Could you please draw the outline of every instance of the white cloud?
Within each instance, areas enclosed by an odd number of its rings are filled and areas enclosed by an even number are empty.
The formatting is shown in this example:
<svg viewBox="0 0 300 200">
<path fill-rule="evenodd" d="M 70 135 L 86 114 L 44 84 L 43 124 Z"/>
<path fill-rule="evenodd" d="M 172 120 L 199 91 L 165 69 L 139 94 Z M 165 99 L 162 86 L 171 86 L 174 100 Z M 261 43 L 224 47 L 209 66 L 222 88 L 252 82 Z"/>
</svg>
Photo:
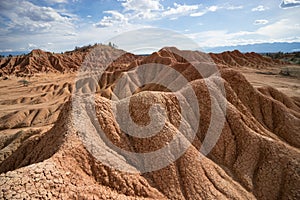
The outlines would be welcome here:
<svg viewBox="0 0 300 200">
<path fill-rule="evenodd" d="M 121 4 L 123 8 L 122 12 L 117 11 L 113 11 L 118 13 L 112 13 L 109 11 L 104 13 L 112 15 L 110 16 L 105 16 L 97 23 L 93 25 L 96 27 L 101 28 L 115 26 L 113 25 L 121 26 L 124 24 L 131 23 L 131 22 L 135 23 L 142 20 L 157 20 L 162 19 L 167 17 L 171 20 L 175 20 L 182 16 L 187 16 L 198 17 L 206 14 L 209 12 L 215 12 L 221 9 L 231 10 L 242 9 L 244 6 L 231 6 L 233 5 L 220 6 L 214 5 L 206 8 L 202 8 L 202 4 L 194 4 L 190 5 L 174 3 L 172 7 L 168 7 L 166 8 L 161 4 L 161 0 L 118 0 Z"/>
<path fill-rule="evenodd" d="M 201 46 L 206 47 L 229 46 L 241 45 L 246 44 L 251 44 L 269 42 L 300 42 L 299 32 L 300 34 L 300 25 L 297 21 L 297 19 L 283 19 L 271 24 L 268 24 L 253 31 L 243 31 L 235 32 L 231 33 L 226 30 L 215 30 L 197 33 L 187 35 L 191 37 L 201 45 Z"/>
<path fill-rule="evenodd" d="M 190 14 L 191 17 L 199 17 L 204 15 L 208 12 L 206 11 L 202 11 L 198 12 Z"/>
<path fill-rule="evenodd" d="M 68 0 L 45 0 L 46 2 L 50 4 L 57 3 L 68 3 Z"/>
<path fill-rule="evenodd" d="M 160 0 L 124 0 L 122 4 L 122 5 L 125 9 L 125 11 L 147 11 L 160 10 L 164 7 L 160 4 Z"/>
<path fill-rule="evenodd" d="M 257 34 L 258 33 L 262 35 L 265 35 L 271 38 L 275 39 L 290 38 L 299 36 L 300 30 L 300 25 L 297 19 L 282 19 L 272 24 L 262 27 L 257 30 Z"/>
<path fill-rule="evenodd" d="M 208 7 L 203 10 L 190 14 L 191 17 L 199 17 L 204 15 L 208 13 L 209 12 L 214 12 L 221 8 L 222 7 L 215 6 L 211 6 L 209 7 Z"/>
<path fill-rule="evenodd" d="M 28 12 L 24 9 L 25 10 L 18 9 L 19 13 L 18 14 L 19 17 L 23 17 L 28 18 L 33 21 L 49 22 L 52 21 L 64 21 L 67 19 L 63 17 L 53 9 L 49 7 L 44 7 L 32 6 L 28 11 Z"/>
<path fill-rule="evenodd" d="M 75 37 L 77 36 L 77 32 L 75 24 L 77 19 L 76 15 L 69 13 L 65 10 L 58 10 L 48 6 L 39 6 L 27 0 L 2 0 L 0 4 L 1 29 L 0 34 L 0 45 L 7 46 L 15 50 L 19 50 L 21 48 L 28 50 L 35 48 L 49 49 L 49 43 L 58 44 L 56 45 L 51 45 L 51 51 L 57 49 L 64 49 L 66 43 L 72 43 L 74 47 Z"/>
<path fill-rule="evenodd" d="M 300 5 L 300 0 L 283 0 L 281 4 L 280 3 L 280 7 L 285 9 L 288 8 L 299 7 Z"/>
<path fill-rule="evenodd" d="M 255 20 L 254 25 L 264 25 L 268 23 L 270 21 L 263 19 L 259 20 Z"/>
<path fill-rule="evenodd" d="M 208 11 L 213 12 L 217 11 L 220 7 L 216 6 L 211 6 L 207 8 Z"/>
<path fill-rule="evenodd" d="M 0 43 L 3 47 L 14 50 L 21 49 L 40 48 L 51 51 L 71 50 L 76 46 L 80 46 L 104 41 L 120 33 L 130 30 L 144 27 L 147 22 L 157 20 L 161 20 L 156 24 L 164 24 L 166 19 L 177 19 L 182 16 L 189 16 L 198 17 L 207 14 L 220 11 L 224 14 L 228 10 L 236 10 L 246 8 L 246 6 L 234 5 L 226 3 L 207 7 L 200 4 L 174 4 L 169 7 L 163 7 L 162 0 L 125 0 L 119 1 L 121 7 L 117 12 L 116 10 L 104 11 L 104 17 L 93 25 L 87 13 L 80 21 L 76 16 L 67 10 L 63 10 L 64 5 L 58 5 L 59 9 L 55 9 L 50 6 L 38 6 L 30 0 L 2 0 L 0 4 L 0 19 L 2 27 L 0 27 Z M 273 23 L 274 18 L 267 16 L 254 22 L 257 26 L 248 26 L 250 31 L 246 31 L 230 32 L 231 24 L 227 26 L 229 30 L 222 30 L 226 29 L 225 25 L 218 30 L 213 30 L 201 32 L 199 28 L 197 33 L 192 34 L 192 30 L 188 31 L 180 30 L 202 46 L 210 46 L 208 47 L 235 45 L 260 43 L 265 42 L 287 42 L 300 41 L 300 31 L 299 22 L 297 22 L 297 8 L 289 12 L 279 13 L 274 12 L 278 19 L 287 18 Z M 195 28 L 207 22 L 194 19 Z M 269 8 L 257 6 L 251 10 L 261 11 Z M 296 0 L 285 0 L 285 4 L 289 3 L 295 5 Z M 239 28 L 239 24 L 234 24 L 232 28 Z M 245 18 L 250 19 L 250 23 L 254 21 L 253 18 Z M 65 0 L 56 0 L 63 3 Z M 77 0 L 68 0 L 69 3 Z M 240 12 L 236 12 L 237 16 Z M 266 19 L 270 19 L 270 23 Z M 224 22 L 227 23 L 225 18 Z"/>
<path fill-rule="evenodd" d="M 104 27 L 109 27 L 117 25 L 122 26 L 128 24 L 128 18 L 124 15 L 117 11 L 105 11 L 104 13 L 112 15 L 110 16 L 104 16 L 101 21 L 95 24 L 94 25 L 94 26 L 99 28 Z"/>
<path fill-rule="evenodd" d="M 251 39 L 246 39 L 257 35 L 255 33 L 246 31 L 243 31 L 231 33 L 226 30 L 212 30 L 210 31 L 205 31 L 197 33 L 187 34 L 186 35 L 192 39 L 200 45 L 200 47 L 210 47 L 227 46 L 231 46 L 241 44 L 253 43 L 255 41 L 251 41 Z M 259 39 L 255 40 L 258 41 L 258 40 Z"/>
<path fill-rule="evenodd" d="M 200 5 L 187 5 L 183 4 L 183 5 L 175 3 L 174 2 L 174 6 L 173 8 L 169 8 L 161 14 L 164 16 L 179 15 L 186 15 L 190 13 L 199 9 Z"/>
<path fill-rule="evenodd" d="M 225 8 L 228 10 L 237 10 L 245 8 L 244 7 L 240 5 L 241 6 L 235 6 L 231 5 Z"/>
<path fill-rule="evenodd" d="M 110 14 L 110 16 L 104 16 L 98 23 L 94 24 L 97 28 L 110 27 L 115 25 L 120 26 L 125 25 L 131 22 L 131 21 L 135 23 L 141 20 L 158 20 L 163 18 L 168 17 L 172 20 L 176 19 L 180 16 L 188 15 L 198 10 L 201 5 L 189 5 L 183 4 L 183 5 L 175 3 L 174 2 L 173 7 L 164 8 L 160 3 L 160 0 L 120 0 L 123 7 L 123 12 L 114 11 L 114 12 L 109 11 L 105 11 L 106 14 Z M 213 7 L 210 9 L 214 9 Z"/>
<path fill-rule="evenodd" d="M 237 6 L 225 4 L 224 6 L 214 5 L 204 8 L 203 9 L 202 4 L 193 4 L 191 5 L 174 3 L 172 7 L 165 8 L 160 2 L 164 0 L 118 0 L 123 8 L 123 11 L 114 11 L 114 13 L 109 11 L 103 13 L 110 14 L 103 17 L 99 22 L 94 24 L 95 27 L 101 28 L 115 26 L 122 26 L 131 23 L 137 23 L 144 20 L 159 20 L 167 17 L 171 20 L 175 20 L 182 16 L 187 16 L 198 17 L 206 14 L 210 12 L 215 12 L 221 9 L 229 10 L 233 10 L 242 9 L 244 6 Z"/>
<path fill-rule="evenodd" d="M 116 43 L 120 48 L 131 52 L 140 53 L 147 53 L 157 51 L 163 47 L 168 46 L 175 46 L 181 49 L 195 49 L 199 46 L 191 40 L 185 36 L 179 33 L 169 30 L 162 29 L 156 28 L 145 29 L 135 30 L 132 32 L 127 32 L 117 37 L 111 39 L 111 42 Z"/>
<path fill-rule="evenodd" d="M 65 36 L 77 36 L 77 33 L 73 32 L 68 32 L 63 35 Z"/>
<path fill-rule="evenodd" d="M 251 11 L 255 12 L 256 11 L 260 11 L 258 12 L 264 11 L 270 9 L 267 7 L 262 6 L 264 5 L 260 5 L 256 7 L 251 10 Z"/>
<path fill-rule="evenodd" d="M 26 49 L 30 50 L 34 49 L 38 47 L 36 44 L 28 43 L 28 48 Z"/>
<path fill-rule="evenodd" d="M 162 11 L 164 10 L 163 5 L 160 4 L 160 0 L 117 0 L 121 2 L 122 2 L 121 5 L 123 8 L 123 9 L 122 13 L 127 16 L 128 19 L 132 20 L 151 19 L 155 19 L 159 17 L 160 11 Z"/>
<path fill-rule="evenodd" d="M 283 19 L 271 24 L 268 24 L 253 31 L 246 31 L 230 32 L 226 30 L 216 30 L 206 31 L 195 33 L 185 34 L 199 44 L 202 47 L 209 47 L 230 46 L 241 45 L 261 43 L 284 42 L 300 42 L 300 35 L 299 37 L 300 29 L 300 25 L 297 21 L 297 19 Z"/>
<path fill-rule="evenodd" d="M 0 52 L 13 52 L 13 49 L 0 49 Z"/>
<path fill-rule="evenodd" d="M 1 11 L 1 15 L 10 20 L 4 22 L 7 31 L 12 32 L 17 32 L 21 33 L 25 32 L 40 33 L 44 32 L 51 33 L 51 31 L 58 32 L 63 32 L 73 28 L 72 15 L 68 16 L 67 14 L 63 15 L 54 9 L 50 7 L 44 7 L 38 6 L 28 1 L 12 0 L 8 1 L 2 1 L 0 7 Z"/>
<path fill-rule="evenodd" d="M 234 6 L 230 5 L 228 6 L 222 6 L 212 5 L 214 6 L 207 7 L 204 9 L 197 12 L 191 13 L 190 16 L 193 17 L 199 17 L 204 15 L 210 12 L 217 12 L 215 11 L 223 9 L 228 10 L 236 10 L 241 9 L 244 7 L 242 6 Z"/>
</svg>

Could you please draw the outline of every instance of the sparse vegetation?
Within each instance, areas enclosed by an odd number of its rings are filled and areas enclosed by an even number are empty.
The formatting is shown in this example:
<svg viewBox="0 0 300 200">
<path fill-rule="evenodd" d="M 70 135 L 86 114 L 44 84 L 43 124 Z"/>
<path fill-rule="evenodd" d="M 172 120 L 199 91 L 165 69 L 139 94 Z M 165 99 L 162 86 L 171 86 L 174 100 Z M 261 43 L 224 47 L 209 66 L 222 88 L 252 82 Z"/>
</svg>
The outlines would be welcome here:
<svg viewBox="0 0 300 200">
<path fill-rule="evenodd" d="M 99 45 L 104 45 L 101 43 L 94 43 L 94 45 L 89 44 L 81 47 L 77 46 L 75 46 L 74 51 L 88 52 L 90 49 L 95 47 Z M 106 45 L 113 48 L 117 48 L 119 47 L 115 44 L 111 42 L 110 42 Z M 67 51 L 64 53 L 70 53 L 73 51 Z"/>
<path fill-rule="evenodd" d="M 109 42 L 108 45 L 109 46 L 114 48 L 118 48 L 119 47 L 115 44 L 111 42 Z"/>
<path fill-rule="evenodd" d="M 295 64 L 299 65 L 300 63 L 300 52 L 298 51 L 299 52 L 285 53 L 281 52 L 273 53 L 266 53 L 262 55 L 266 56 L 272 58 L 272 59 L 276 59 L 286 62 L 293 64 Z"/>
<path fill-rule="evenodd" d="M 293 77 L 298 78 L 300 78 L 300 71 L 299 67 L 286 67 L 282 69 L 281 70 L 279 74 L 285 76 Z"/>
</svg>

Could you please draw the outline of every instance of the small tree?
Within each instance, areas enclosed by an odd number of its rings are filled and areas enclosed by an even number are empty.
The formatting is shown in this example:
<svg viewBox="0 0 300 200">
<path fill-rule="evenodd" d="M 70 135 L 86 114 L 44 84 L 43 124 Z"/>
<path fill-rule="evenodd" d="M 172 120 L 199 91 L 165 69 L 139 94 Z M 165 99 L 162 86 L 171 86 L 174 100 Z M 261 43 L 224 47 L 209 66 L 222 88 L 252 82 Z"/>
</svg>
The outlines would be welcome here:
<svg viewBox="0 0 300 200">
<path fill-rule="evenodd" d="M 119 47 L 115 44 L 113 44 L 113 48 L 117 48 Z"/>
</svg>

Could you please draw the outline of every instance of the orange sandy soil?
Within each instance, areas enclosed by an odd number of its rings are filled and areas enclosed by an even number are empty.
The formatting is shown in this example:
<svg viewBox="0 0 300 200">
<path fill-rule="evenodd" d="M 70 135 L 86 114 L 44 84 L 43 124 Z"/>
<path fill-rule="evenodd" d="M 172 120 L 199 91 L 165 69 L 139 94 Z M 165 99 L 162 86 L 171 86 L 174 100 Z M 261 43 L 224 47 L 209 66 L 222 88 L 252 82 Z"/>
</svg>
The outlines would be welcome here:
<svg viewBox="0 0 300 200">
<path fill-rule="evenodd" d="M 264 86 L 270 86 L 275 88 L 287 95 L 291 97 L 300 97 L 300 80 L 298 77 L 294 77 L 286 76 L 279 75 L 279 73 L 282 67 L 281 68 L 277 67 L 279 68 L 260 69 L 246 68 L 239 69 L 250 83 L 256 88 Z M 266 73 L 271 72 L 275 74 L 276 75 L 272 75 L 260 74 L 256 72 L 261 72 Z M 294 68 L 298 68 L 300 72 L 300 66 L 293 66 Z"/>
<path fill-rule="evenodd" d="M 181 157 L 164 168 L 146 173 L 126 173 L 107 166 L 95 159 L 87 150 L 81 141 L 74 123 L 69 100 L 74 88 L 75 72 L 36 74 L 26 79 L 31 83 L 24 87 L 20 81 L 24 78 L 7 75 L 7 80 L 0 80 L 0 199 L 194 199 L 300 199 L 300 152 L 300 84 L 297 78 L 278 75 L 281 68 L 247 68 L 238 66 L 233 69 L 226 67 L 220 69 L 223 79 L 212 76 L 208 77 L 212 84 L 213 97 L 218 100 L 223 98 L 217 85 L 224 81 L 227 105 L 224 126 L 216 144 L 206 157 L 199 159 L 199 150 L 209 128 L 212 105 L 209 93 L 204 80 L 188 68 L 181 68 L 183 73 L 189 80 L 196 93 L 201 118 L 199 129 L 193 142 Z M 108 98 L 97 96 L 95 106 L 97 120 L 111 142 L 123 149 L 141 152 L 153 151 L 167 144 L 178 132 L 178 125 L 181 119 L 186 120 L 180 110 L 179 102 L 174 100 L 174 94 L 162 91 L 153 84 L 148 90 L 132 95 L 131 116 L 138 124 L 145 124 L 149 122 L 148 112 L 152 104 L 160 104 L 165 107 L 167 116 L 163 129 L 155 136 L 144 139 L 132 137 L 122 131 L 114 115 Z M 176 69 L 186 64 L 184 60 L 175 56 L 166 48 L 140 62 L 149 63 L 160 61 Z M 116 154 L 134 167 L 145 161 L 112 150 L 102 156 L 106 159 Z M 107 86 L 106 94 L 108 97 L 115 80 L 113 73 L 108 74 L 101 84 Z M 92 116 L 85 115 L 86 120 L 90 120 L 86 125 L 86 134 L 96 129 Z M 252 57 L 255 54 L 249 54 L 249 66 L 254 65 Z M 222 116 L 226 110 L 216 109 L 217 115 Z M 260 72 L 272 72 L 277 75 L 265 75 Z M 117 104 L 122 108 L 126 106 L 122 100 Z M 225 54 L 218 57 L 220 64 L 224 64 L 222 58 Z M 189 54 L 196 58 L 202 54 L 194 53 Z M 237 59 L 244 55 L 234 52 Z M 82 88 L 88 90 L 89 85 L 85 84 Z M 103 147 L 110 148 L 104 142 Z M 171 159 L 171 155 L 162 159 Z M 85 106 L 81 110 L 85 114 Z"/>
</svg>

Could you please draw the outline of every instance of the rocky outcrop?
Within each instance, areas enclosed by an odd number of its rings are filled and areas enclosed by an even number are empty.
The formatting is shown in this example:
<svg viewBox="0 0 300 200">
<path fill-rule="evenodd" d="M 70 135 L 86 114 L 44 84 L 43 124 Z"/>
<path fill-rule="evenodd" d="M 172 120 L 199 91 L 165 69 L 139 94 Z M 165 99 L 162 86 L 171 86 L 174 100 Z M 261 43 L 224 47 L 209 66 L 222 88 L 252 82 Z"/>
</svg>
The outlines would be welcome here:
<svg viewBox="0 0 300 200">
<path fill-rule="evenodd" d="M 240 67 L 247 67 L 261 69 L 271 67 L 277 67 L 287 63 L 285 63 L 282 61 L 278 60 L 274 60 L 268 57 L 265 57 L 259 54 L 253 52 L 249 53 L 242 53 L 237 50 L 232 51 L 232 52 L 228 51 L 221 53 L 217 54 L 211 53 L 209 54 L 215 62 L 217 64 L 222 66 L 226 66 L 231 68 Z"/>
</svg>

